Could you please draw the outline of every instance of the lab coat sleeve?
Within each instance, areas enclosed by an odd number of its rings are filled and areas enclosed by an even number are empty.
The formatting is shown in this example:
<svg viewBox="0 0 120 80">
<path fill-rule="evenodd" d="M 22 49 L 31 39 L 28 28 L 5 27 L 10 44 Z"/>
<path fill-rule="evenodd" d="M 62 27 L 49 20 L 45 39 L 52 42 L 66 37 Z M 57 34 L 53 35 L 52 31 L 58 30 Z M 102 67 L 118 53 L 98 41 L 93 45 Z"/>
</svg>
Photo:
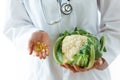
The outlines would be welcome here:
<svg viewBox="0 0 120 80">
<path fill-rule="evenodd" d="M 33 24 L 27 12 L 26 11 L 26 10 L 21 0 L 10 0 L 8 6 L 9 4 L 8 9 L 9 10 L 7 14 L 8 15 L 10 16 L 7 16 L 7 19 L 5 27 L 3 32 L 4 32 L 5 35 L 15 44 L 18 49 L 19 47 L 21 51 L 22 48 L 25 49 L 28 47 L 28 41 L 30 37 L 33 32 L 38 30 Z"/>
<path fill-rule="evenodd" d="M 105 35 L 107 39 L 106 44 L 107 52 L 103 54 L 103 56 L 106 60 L 108 63 L 109 64 L 111 64 L 114 59 L 119 55 L 120 51 L 120 1 L 118 0 L 98 0 L 98 4 L 101 15 L 101 24 L 99 28 L 99 32 L 98 35 L 99 37 L 103 35 Z"/>
</svg>

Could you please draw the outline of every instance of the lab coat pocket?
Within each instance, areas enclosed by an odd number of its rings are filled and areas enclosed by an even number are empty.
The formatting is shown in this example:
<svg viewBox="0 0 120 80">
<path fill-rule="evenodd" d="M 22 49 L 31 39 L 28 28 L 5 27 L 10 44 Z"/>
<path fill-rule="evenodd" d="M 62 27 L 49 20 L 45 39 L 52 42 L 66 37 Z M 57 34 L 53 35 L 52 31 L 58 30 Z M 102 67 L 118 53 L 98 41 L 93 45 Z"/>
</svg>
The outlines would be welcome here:
<svg viewBox="0 0 120 80">
<path fill-rule="evenodd" d="M 41 1 L 41 5 L 44 16 L 45 19 L 47 23 L 48 24 L 53 25 L 51 24 L 58 23 L 61 19 L 61 15 L 60 8 L 60 4 L 56 1 L 58 0 L 39 0 Z"/>
</svg>

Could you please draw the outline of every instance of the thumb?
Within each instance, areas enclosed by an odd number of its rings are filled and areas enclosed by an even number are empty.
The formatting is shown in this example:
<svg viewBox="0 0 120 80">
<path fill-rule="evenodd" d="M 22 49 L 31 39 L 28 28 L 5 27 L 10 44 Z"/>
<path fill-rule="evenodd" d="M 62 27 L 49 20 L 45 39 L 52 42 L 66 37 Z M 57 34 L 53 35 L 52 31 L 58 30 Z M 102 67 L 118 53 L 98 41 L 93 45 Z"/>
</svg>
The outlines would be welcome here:
<svg viewBox="0 0 120 80">
<path fill-rule="evenodd" d="M 33 48 L 34 44 L 32 40 L 30 40 L 28 45 L 29 51 L 30 56 L 31 55 L 33 51 Z"/>
</svg>

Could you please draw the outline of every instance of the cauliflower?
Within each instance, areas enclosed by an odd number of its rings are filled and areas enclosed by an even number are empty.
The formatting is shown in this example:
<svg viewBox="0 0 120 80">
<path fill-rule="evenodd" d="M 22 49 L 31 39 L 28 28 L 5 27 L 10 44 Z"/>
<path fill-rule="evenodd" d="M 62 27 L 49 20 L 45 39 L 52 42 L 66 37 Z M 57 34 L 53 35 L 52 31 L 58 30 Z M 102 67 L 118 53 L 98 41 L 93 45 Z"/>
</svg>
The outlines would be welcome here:
<svg viewBox="0 0 120 80">
<path fill-rule="evenodd" d="M 86 36 L 78 35 L 69 35 L 71 36 L 67 36 L 63 39 L 62 44 L 62 52 L 64 55 L 63 59 L 64 57 L 63 61 L 64 59 L 63 63 L 67 63 L 69 61 L 73 61 L 71 60 L 74 55 L 78 53 L 79 53 L 80 48 L 84 45 L 85 45 L 85 44 L 87 41 L 87 37 Z"/>
<path fill-rule="evenodd" d="M 56 62 L 60 64 L 64 64 L 66 63 L 72 65 L 76 64 L 77 65 L 80 67 L 84 68 L 89 69 L 94 65 L 94 61 L 102 57 L 102 52 L 106 52 L 105 43 L 105 36 L 102 36 L 99 41 L 98 38 L 94 35 L 83 30 L 76 28 L 75 29 L 73 32 L 68 32 L 66 31 L 59 36 L 56 41 L 53 48 L 53 55 Z"/>
</svg>

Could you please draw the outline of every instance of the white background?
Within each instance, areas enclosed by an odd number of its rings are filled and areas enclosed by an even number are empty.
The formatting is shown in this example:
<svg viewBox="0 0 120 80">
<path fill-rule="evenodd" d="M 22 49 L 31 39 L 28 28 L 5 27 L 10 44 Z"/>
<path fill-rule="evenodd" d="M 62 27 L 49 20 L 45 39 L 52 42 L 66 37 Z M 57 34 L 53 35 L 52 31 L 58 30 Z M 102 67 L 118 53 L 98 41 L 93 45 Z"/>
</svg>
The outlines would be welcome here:
<svg viewBox="0 0 120 80">
<path fill-rule="evenodd" d="M 6 38 L 2 32 L 4 27 L 5 18 L 7 14 L 6 11 L 6 6 L 9 0 L 0 0 L 0 80 L 24 80 L 24 73 L 28 73 L 29 75 L 29 71 L 24 70 L 28 68 L 24 66 L 21 66 L 25 64 L 24 60 L 26 60 L 22 58 L 22 56 L 17 55 L 18 52 L 10 41 Z M 120 80 L 119 73 L 120 75 L 120 56 L 118 56 L 115 61 L 111 64 L 109 68 L 110 68 L 110 72 L 111 74 L 112 80 Z M 25 71 L 27 72 L 24 72 Z"/>
</svg>

